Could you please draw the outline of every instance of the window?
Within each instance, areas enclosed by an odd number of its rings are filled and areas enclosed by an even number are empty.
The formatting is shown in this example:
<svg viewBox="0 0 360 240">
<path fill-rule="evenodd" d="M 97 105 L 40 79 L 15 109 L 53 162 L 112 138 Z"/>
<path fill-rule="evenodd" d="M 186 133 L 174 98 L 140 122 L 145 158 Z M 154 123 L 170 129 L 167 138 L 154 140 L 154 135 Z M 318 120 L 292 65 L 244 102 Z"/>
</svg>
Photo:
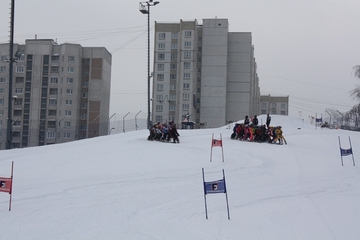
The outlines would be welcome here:
<svg viewBox="0 0 360 240">
<path fill-rule="evenodd" d="M 58 89 L 56 88 L 50 88 L 50 90 L 49 94 L 52 95 L 57 95 L 58 91 Z"/>
<path fill-rule="evenodd" d="M 266 108 L 267 106 L 267 102 L 262 102 L 262 108 Z"/>
<path fill-rule="evenodd" d="M 22 94 L 23 93 L 23 89 L 21 88 L 15 88 L 15 93 L 18 94 Z M 1 92 L 0 91 L 0 93 L 1 93 Z"/>
<path fill-rule="evenodd" d="M 176 80 L 177 78 L 177 74 L 170 74 L 170 80 Z"/>
<path fill-rule="evenodd" d="M 47 134 L 47 139 L 55 139 L 55 137 L 56 133 L 52 131 L 48 131 Z"/>
<path fill-rule="evenodd" d="M 65 102 L 66 105 L 72 105 L 72 100 L 70 99 L 66 99 Z"/>
<path fill-rule="evenodd" d="M 6 61 L 7 61 L 7 56 L 5 55 L 1 55 L 0 60 L 1 62 Z"/>
<path fill-rule="evenodd" d="M 175 105 L 169 105 L 169 111 L 175 111 Z"/>
<path fill-rule="evenodd" d="M 190 73 L 183 73 L 183 79 L 190 79 L 190 75 L 191 77 Z"/>
<path fill-rule="evenodd" d="M 177 58 L 177 53 L 171 53 L 171 58 L 172 60 L 176 60 Z"/>
<path fill-rule="evenodd" d="M 159 33 L 158 35 L 160 40 L 164 40 L 166 36 L 165 33 Z"/>
<path fill-rule="evenodd" d="M 73 56 L 68 56 L 68 62 L 75 62 L 75 57 Z"/>
<path fill-rule="evenodd" d="M 184 58 L 186 59 L 190 59 L 191 57 L 191 52 L 189 51 L 184 51 Z"/>
<path fill-rule="evenodd" d="M 5 83 L 6 79 L 5 77 L 0 77 L 0 83 Z"/>
<path fill-rule="evenodd" d="M 156 116 L 156 122 L 162 122 L 162 116 Z"/>
<path fill-rule="evenodd" d="M 173 70 L 177 70 L 177 64 L 176 63 L 172 63 L 171 65 L 170 63 L 170 69 Z"/>
<path fill-rule="evenodd" d="M 178 39 L 178 33 L 177 32 L 173 32 L 171 35 L 171 38 L 174 39 Z"/>
<path fill-rule="evenodd" d="M 51 73 L 59 73 L 59 66 L 51 66 Z"/>
<path fill-rule="evenodd" d="M 281 116 L 282 115 L 286 115 L 285 111 L 280 111 Z"/>
<path fill-rule="evenodd" d="M 70 138 L 70 133 L 68 132 L 64 132 L 64 138 Z"/>
<path fill-rule="evenodd" d="M 176 95 L 172 94 L 169 96 L 169 100 L 171 101 L 175 101 Z"/>
<path fill-rule="evenodd" d="M 82 109 L 87 109 L 88 103 L 87 105 L 87 101 L 86 103 L 82 103 L 81 106 Z"/>
<path fill-rule="evenodd" d="M 4 105 L 4 99 L 0 99 L 0 105 Z"/>
<path fill-rule="evenodd" d="M 16 77 L 15 80 L 16 83 L 23 83 L 24 81 L 24 77 Z"/>
<path fill-rule="evenodd" d="M 162 112 L 163 110 L 163 105 L 156 105 L 156 111 L 158 112 Z"/>
<path fill-rule="evenodd" d="M 59 56 L 57 53 L 56 55 L 52 55 L 51 57 L 51 61 L 54 62 L 59 62 Z"/>
<path fill-rule="evenodd" d="M 25 67 L 23 66 L 16 66 L 16 70 L 15 68 L 16 73 L 24 73 L 24 71 Z"/>
<path fill-rule="evenodd" d="M 52 106 L 56 106 L 57 104 L 57 99 L 49 99 L 49 105 Z"/>
<path fill-rule="evenodd" d="M 156 100 L 161 102 L 163 99 L 163 95 L 162 94 L 158 94 L 157 96 L 156 94 Z"/>
<path fill-rule="evenodd" d="M 72 114 L 71 110 L 65 110 L 65 116 L 71 117 L 71 113 Z"/>
<path fill-rule="evenodd" d="M 74 73 L 74 67 L 68 67 L 68 73 Z"/>
<path fill-rule="evenodd" d="M 165 54 L 163 53 L 159 53 L 158 56 L 158 60 L 164 60 L 165 58 Z"/>
<path fill-rule="evenodd" d="M 157 74 L 157 80 L 162 81 L 164 80 L 164 74 Z"/>
<path fill-rule="evenodd" d="M 165 48 L 165 43 L 158 43 L 158 49 L 160 50 L 164 50 Z"/>
<path fill-rule="evenodd" d="M 185 41 L 184 43 L 184 47 L 187 48 L 191 48 L 191 43 L 193 42 L 189 41 Z"/>
<path fill-rule="evenodd" d="M 171 84 L 170 86 L 170 90 L 176 90 L 176 85 L 175 84 Z"/>
<path fill-rule="evenodd" d="M 178 49 L 178 44 L 176 43 L 172 43 L 171 45 L 171 49 Z"/>
<path fill-rule="evenodd" d="M 188 94 L 184 93 L 183 96 L 183 100 L 189 100 L 189 98 L 190 94 Z"/>
<path fill-rule="evenodd" d="M 282 103 L 280 107 L 281 109 L 285 109 L 286 108 L 286 104 L 284 103 Z"/>
<path fill-rule="evenodd" d="M 74 78 L 67 78 L 67 83 L 69 84 L 73 84 L 74 82 Z"/>
<path fill-rule="evenodd" d="M 183 85 L 183 89 L 190 89 L 190 84 L 188 83 L 184 83 Z"/>
<path fill-rule="evenodd" d="M 84 81 L 82 85 L 84 88 L 87 88 L 89 84 L 89 82 L 88 81 Z"/>
<path fill-rule="evenodd" d="M 22 105 L 23 100 L 21 98 L 17 98 L 14 102 L 14 105 L 18 105 L 16 106 Z"/>
<path fill-rule="evenodd" d="M 184 62 L 184 69 L 190 69 L 191 65 L 191 62 Z"/>
<path fill-rule="evenodd" d="M 0 94 L 4 94 L 5 90 L 4 88 L 0 88 Z"/>
<path fill-rule="evenodd" d="M 163 84 L 157 84 L 157 89 L 158 91 L 162 91 L 163 89 Z"/>
<path fill-rule="evenodd" d="M 58 77 L 51 77 L 50 80 L 50 84 L 57 84 L 58 82 Z"/>
<path fill-rule="evenodd" d="M 158 72 L 159 71 L 163 71 L 164 69 L 164 64 L 158 64 L 157 67 Z"/>
<path fill-rule="evenodd" d="M 185 34 L 184 32 L 185 37 L 191 37 L 192 35 L 192 31 L 185 31 Z"/>
<path fill-rule="evenodd" d="M 81 130 L 84 130 L 82 131 L 86 130 L 86 124 L 81 124 Z"/>
<path fill-rule="evenodd" d="M 189 104 L 182 104 L 182 110 L 189 110 Z"/>
<path fill-rule="evenodd" d="M 81 120 L 86 120 L 87 118 L 87 114 L 81 114 Z"/>
<path fill-rule="evenodd" d="M 4 110 L 2 108 L 0 111 L 0 115 L 4 115 Z"/>
<path fill-rule="evenodd" d="M 49 110 L 48 113 L 49 116 L 56 116 L 56 110 Z"/>
<path fill-rule="evenodd" d="M 64 126 L 68 128 L 71 127 L 71 122 L 69 121 L 65 121 Z"/>
<path fill-rule="evenodd" d="M 73 89 L 66 89 L 66 94 L 71 95 L 73 95 Z"/>
<path fill-rule="evenodd" d="M 272 108 L 276 108 L 277 106 L 277 104 L 276 103 L 272 103 Z"/>
<path fill-rule="evenodd" d="M 82 98 L 87 98 L 88 97 L 88 93 L 87 92 L 83 92 L 82 94 Z"/>
<path fill-rule="evenodd" d="M 6 66 L 0 66 L 0 72 L 6 72 Z"/>
</svg>

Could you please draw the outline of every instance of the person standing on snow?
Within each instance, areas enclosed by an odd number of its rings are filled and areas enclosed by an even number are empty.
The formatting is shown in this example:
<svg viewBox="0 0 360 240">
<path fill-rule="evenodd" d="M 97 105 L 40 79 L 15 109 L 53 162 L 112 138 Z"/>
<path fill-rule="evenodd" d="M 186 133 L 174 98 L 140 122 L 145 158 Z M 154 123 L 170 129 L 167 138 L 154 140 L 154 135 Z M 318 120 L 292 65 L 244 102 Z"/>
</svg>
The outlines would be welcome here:
<svg viewBox="0 0 360 240">
<path fill-rule="evenodd" d="M 266 125 L 268 129 L 271 121 L 271 116 L 268 114 L 267 113 L 266 124 Z"/>
</svg>

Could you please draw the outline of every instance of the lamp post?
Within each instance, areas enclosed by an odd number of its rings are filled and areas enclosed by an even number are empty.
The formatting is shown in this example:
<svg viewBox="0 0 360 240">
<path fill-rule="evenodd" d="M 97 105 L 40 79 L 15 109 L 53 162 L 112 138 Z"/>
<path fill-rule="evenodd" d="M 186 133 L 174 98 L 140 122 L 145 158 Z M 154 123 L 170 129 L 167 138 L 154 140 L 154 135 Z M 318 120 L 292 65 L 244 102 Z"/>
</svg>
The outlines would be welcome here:
<svg viewBox="0 0 360 240">
<path fill-rule="evenodd" d="M 7 130 L 7 136 L 6 149 L 11 149 L 12 145 L 12 98 L 13 100 L 12 93 L 12 88 L 13 68 L 13 62 L 16 60 L 13 58 L 13 54 L 14 30 L 14 16 L 15 0 L 11 0 L 11 14 L 10 29 L 10 33 L 9 54 L 9 84 L 8 109 Z"/>
<path fill-rule="evenodd" d="M 147 127 L 149 130 L 150 126 L 150 77 L 151 79 L 150 70 L 150 7 L 158 4 L 161 2 L 150 0 L 145 2 L 140 2 L 139 9 L 140 12 L 148 15 L 148 20 L 147 18 L 148 24 L 147 28 L 148 34 L 148 43 L 147 49 L 148 47 L 147 60 L 147 71 L 148 69 L 147 76 L 147 82 L 148 86 L 147 93 Z"/>
</svg>

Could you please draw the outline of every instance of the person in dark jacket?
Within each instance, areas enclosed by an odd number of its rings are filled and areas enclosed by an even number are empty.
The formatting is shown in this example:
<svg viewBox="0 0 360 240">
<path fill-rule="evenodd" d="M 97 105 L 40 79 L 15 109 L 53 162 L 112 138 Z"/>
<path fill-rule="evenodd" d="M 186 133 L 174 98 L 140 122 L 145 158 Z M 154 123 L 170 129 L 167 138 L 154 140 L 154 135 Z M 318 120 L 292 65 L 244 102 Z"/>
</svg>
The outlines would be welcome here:
<svg viewBox="0 0 360 240">
<path fill-rule="evenodd" d="M 246 114 L 244 121 L 244 125 L 248 125 L 250 122 L 248 117 Z"/>
<path fill-rule="evenodd" d="M 268 129 L 271 121 L 271 116 L 268 114 L 267 113 L 266 124 L 266 125 Z"/>
<path fill-rule="evenodd" d="M 257 115 L 255 115 L 252 120 L 252 125 L 257 126 L 258 124 L 258 122 Z"/>
</svg>

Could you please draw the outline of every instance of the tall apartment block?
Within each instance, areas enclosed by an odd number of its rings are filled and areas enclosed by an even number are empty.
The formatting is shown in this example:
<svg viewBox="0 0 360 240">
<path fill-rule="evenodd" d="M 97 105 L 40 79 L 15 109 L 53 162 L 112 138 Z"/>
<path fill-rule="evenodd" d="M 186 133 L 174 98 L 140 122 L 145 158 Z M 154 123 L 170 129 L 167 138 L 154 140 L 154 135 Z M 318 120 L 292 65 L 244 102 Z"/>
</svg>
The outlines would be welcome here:
<svg viewBox="0 0 360 240">
<path fill-rule="evenodd" d="M 104 47 L 83 47 L 78 44 L 65 43 L 60 45 L 50 39 L 28 39 L 23 45 L 14 43 L 15 62 L 13 62 L 12 93 L 12 148 L 18 148 L 44 145 L 67 142 L 75 140 L 94 137 L 108 134 L 110 95 L 111 63 L 112 56 Z M 0 149 L 5 149 L 7 139 L 7 125 L 9 90 L 9 44 L 0 44 Z"/>
<path fill-rule="evenodd" d="M 161 23 L 155 22 L 154 61 L 153 80 L 152 122 L 162 122 L 173 121 L 178 124 L 189 119 L 195 122 L 197 126 L 214 127 L 224 126 L 227 122 L 241 120 L 247 115 L 251 116 L 258 113 L 260 98 L 259 80 L 257 75 L 251 33 L 247 32 L 229 32 L 229 24 L 227 19 L 203 19 L 203 24 L 199 25 L 197 21 L 181 21 L 177 23 Z"/>
</svg>

